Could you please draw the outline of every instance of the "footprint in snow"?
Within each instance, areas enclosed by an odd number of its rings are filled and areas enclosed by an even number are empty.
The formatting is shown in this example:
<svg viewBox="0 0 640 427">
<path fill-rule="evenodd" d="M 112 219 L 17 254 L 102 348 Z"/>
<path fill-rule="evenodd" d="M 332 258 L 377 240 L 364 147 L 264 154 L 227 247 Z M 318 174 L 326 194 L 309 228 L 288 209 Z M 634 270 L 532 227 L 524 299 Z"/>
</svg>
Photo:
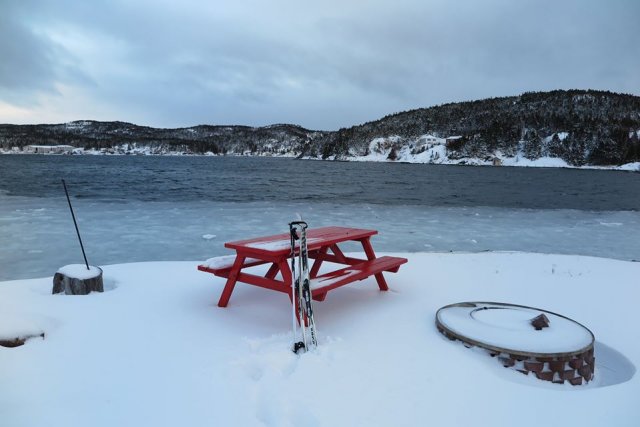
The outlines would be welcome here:
<svg viewBox="0 0 640 427">
<path fill-rule="evenodd" d="M 276 393 L 272 390 L 263 390 L 258 396 L 256 403 L 256 418 L 268 427 L 295 426 L 315 427 L 320 425 L 319 420 L 309 408 L 307 403 L 303 402 L 288 391 L 283 394 Z"/>
<path fill-rule="evenodd" d="M 287 377 L 294 373 L 298 358 L 290 349 L 291 345 L 290 343 L 291 339 L 290 335 L 276 335 L 266 339 L 261 339 L 247 340 L 249 347 L 249 351 L 247 355 L 238 361 L 238 363 L 246 373 L 248 377 L 257 382 L 262 380 L 264 377 L 277 378 Z"/>
<path fill-rule="evenodd" d="M 263 424 L 267 426 L 307 426 L 314 427 L 319 425 L 318 419 L 299 395 L 300 390 L 295 387 L 295 373 L 303 355 L 296 355 L 291 350 L 291 334 L 281 334 L 265 339 L 247 340 L 248 350 L 243 358 L 237 361 L 236 365 L 253 382 L 250 387 L 256 418 Z M 299 423 L 304 420 L 303 424 Z"/>
</svg>

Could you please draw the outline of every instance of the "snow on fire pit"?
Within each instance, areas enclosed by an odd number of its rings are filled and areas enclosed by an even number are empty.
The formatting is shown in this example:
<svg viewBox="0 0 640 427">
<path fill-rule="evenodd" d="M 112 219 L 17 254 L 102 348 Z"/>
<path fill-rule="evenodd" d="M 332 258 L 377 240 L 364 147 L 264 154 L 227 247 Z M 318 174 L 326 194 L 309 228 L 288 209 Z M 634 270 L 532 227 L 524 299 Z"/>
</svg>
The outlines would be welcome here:
<svg viewBox="0 0 640 427">
<path fill-rule="evenodd" d="M 467 346 L 473 346 L 485 349 L 505 366 L 515 369 L 525 374 L 534 373 L 538 379 L 562 384 L 566 381 L 573 385 L 580 385 L 593 379 L 595 365 L 593 333 L 581 324 L 564 316 L 541 309 L 517 305 L 491 302 L 463 302 L 442 307 L 436 314 L 436 326 L 441 333 L 451 340 L 459 340 Z"/>
</svg>

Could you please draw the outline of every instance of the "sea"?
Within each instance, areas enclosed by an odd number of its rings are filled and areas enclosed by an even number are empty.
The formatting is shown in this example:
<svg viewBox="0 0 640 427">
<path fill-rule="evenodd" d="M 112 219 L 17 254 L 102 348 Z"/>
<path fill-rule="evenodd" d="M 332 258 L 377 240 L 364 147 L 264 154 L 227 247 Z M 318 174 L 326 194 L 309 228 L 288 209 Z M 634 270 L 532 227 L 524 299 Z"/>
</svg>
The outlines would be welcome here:
<svg viewBox="0 0 640 427">
<path fill-rule="evenodd" d="M 312 227 L 334 225 L 375 229 L 378 233 L 371 242 L 378 253 L 517 251 L 605 257 L 626 260 L 640 260 L 640 173 L 606 170 L 442 165 L 326 161 L 242 156 L 106 156 L 0 155 L 0 281 L 51 276 L 63 265 L 84 262 L 62 183 L 66 183 L 90 265 L 169 260 L 199 260 L 232 253 L 223 246 L 228 241 L 287 232 L 288 222 L 301 218 Z"/>
</svg>

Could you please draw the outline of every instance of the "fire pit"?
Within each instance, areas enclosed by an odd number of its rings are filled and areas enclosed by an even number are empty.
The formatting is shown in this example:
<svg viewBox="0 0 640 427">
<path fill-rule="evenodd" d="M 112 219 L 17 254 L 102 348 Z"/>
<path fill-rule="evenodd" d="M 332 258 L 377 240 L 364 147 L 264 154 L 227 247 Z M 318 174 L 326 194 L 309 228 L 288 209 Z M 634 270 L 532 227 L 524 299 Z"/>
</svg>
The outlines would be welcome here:
<svg viewBox="0 0 640 427">
<path fill-rule="evenodd" d="M 505 366 L 526 374 L 533 373 L 538 379 L 561 384 L 566 381 L 573 385 L 580 385 L 592 380 L 595 368 L 594 345 L 594 334 L 580 323 L 561 315 L 537 308 L 510 304 L 491 302 L 463 302 L 442 307 L 436 314 L 436 326 L 441 333 L 451 340 L 459 340 L 468 347 L 474 346 L 485 349 Z"/>
</svg>

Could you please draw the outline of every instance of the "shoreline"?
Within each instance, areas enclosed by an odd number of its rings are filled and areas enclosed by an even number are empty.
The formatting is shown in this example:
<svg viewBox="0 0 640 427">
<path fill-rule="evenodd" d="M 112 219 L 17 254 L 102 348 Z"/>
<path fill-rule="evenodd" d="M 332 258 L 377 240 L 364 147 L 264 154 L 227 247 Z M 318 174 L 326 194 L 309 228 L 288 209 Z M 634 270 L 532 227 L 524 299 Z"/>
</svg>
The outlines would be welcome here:
<svg viewBox="0 0 640 427">
<path fill-rule="evenodd" d="M 332 158 L 324 159 L 306 156 L 302 157 L 294 154 L 273 155 L 269 154 L 235 153 L 222 154 L 206 153 L 202 154 L 186 152 L 153 152 L 145 151 L 123 152 L 115 152 L 77 149 L 70 153 L 31 153 L 7 151 L 0 150 L 0 155 L 47 156 L 124 156 L 184 157 L 257 157 L 323 161 L 383 163 L 459 166 L 504 167 L 575 169 L 617 171 L 640 173 L 640 162 L 635 162 L 614 166 L 605 166 L 591 165 L 577 166 L 569 165 L 561 159 L 548 157 L 531 160 L 524 157 L 497 157 L 501 164 L 496 164 L 491 160 L 485 160 L 477 158 L 464 158 L 453 160 L 421 161 L 417 159 L 405 159 L 391 160 L 381 156 L 350 156 L 342 158 Z"/>
</svg>

